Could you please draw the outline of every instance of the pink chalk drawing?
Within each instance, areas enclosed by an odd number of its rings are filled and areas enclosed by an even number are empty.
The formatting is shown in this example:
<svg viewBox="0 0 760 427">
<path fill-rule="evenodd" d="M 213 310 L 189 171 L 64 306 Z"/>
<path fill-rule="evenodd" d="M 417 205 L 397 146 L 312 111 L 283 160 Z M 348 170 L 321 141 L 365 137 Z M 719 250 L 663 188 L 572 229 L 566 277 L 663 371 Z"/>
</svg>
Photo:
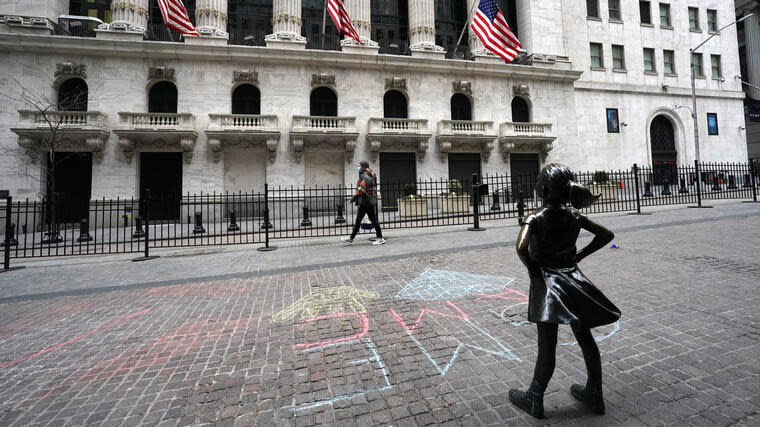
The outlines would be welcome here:
<svg viewBox="0 0 760 427">
<path fill-rule="evenodd" d="M 473 294 L 473 296 L 477 296 L 486 298 L 497 299 L 502 299 L 512 301 L 528 301 L 529 297 L 523 293 L 519 291 L 509 288 L 508 288 L 503 291 L 498 293 L 492 294 Z"/>
<path fill-rule="evenodd" d="M 463 310 L 450 301 L 446 301 L 446 305 L 453 310 L 456 314 L 449 314 L 425 308 L 420 308 L 420 313 L 415 323 L 411 325 L 407 324 L 399 314 L 391 308 L 389 310 L 391 316 L 396 320 L 412 339 L 421 351 L 441 375 L 445 376 L 453 365 L 463 347 L 481 351 L 499 357 L 510 360 L 519 360 L 500 340 L 475 323 Z M 465 323 L 475 333 L 467 337 L 473 340 L 472 342 L 463 342 L 457 338 L 458 344 L 449 360 L 443 364 L 439 364 L 428 352 L 424 346 L 420 343 L 415 334 L 423 321 L 426 314 L 428 315 L 439 316 L 452 319 L 458 319 Z M 475 344 L 474 338 L 484 338 L 491 345 L 487 347 Z"/>
<path fill-rule="evenodd" d="M 369 317 L 365 314 L 361 314 L 347 312 L 343 313 L 334 313 L 313 317 L 304 321 L 304 323 L 314 322 L 319 320 L 335 318 L 351 316 L 356 316 L 362 321 L 362 331 L 358 333 L 333 340 L 318 342 L 297 344 L 293 347 L 297 349 L 316 347 L 322 347 L 339 343 L 360 340 L 366 335 L 369 329 Z"/>
</svg>

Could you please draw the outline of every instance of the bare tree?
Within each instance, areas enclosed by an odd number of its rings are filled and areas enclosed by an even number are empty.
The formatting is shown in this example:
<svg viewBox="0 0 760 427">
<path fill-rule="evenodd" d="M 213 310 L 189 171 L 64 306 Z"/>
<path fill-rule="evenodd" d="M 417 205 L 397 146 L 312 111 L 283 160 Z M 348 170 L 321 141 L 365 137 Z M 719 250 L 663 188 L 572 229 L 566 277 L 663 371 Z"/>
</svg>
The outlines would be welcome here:
<svg viewBox="0 0 760 427">
<path fill-rule="evenodd" d="M 62 241 L 57 225 L 57 203 L 61 196 L 57 191 L 56 182 L 56 169 L 67 157 L 56 156 L 67 141 L 62 137 L 64 126 L 72 121 L 71 116 L 61 112 L 76 111 L 86 112 L 89 94 L 87 87 L 71 90 L 64 93 L 60 91 L 56 100 L 35 93 L 13 78 L 15 89 L 1 95 L 21 108 L 20 113 L 31 118 L 31 127 L 42 128 L 42 132 L 37 131 L 33 137 L 20 136 L 18 145 L 1 147 L 2 153 L 15 160 L 17 171 L 28 179 L 45 183 L 45 191 L 40 197 L 47 200 L 48 229 L 47 236 L 42 243 L 57 243 Z"/>
</svg>

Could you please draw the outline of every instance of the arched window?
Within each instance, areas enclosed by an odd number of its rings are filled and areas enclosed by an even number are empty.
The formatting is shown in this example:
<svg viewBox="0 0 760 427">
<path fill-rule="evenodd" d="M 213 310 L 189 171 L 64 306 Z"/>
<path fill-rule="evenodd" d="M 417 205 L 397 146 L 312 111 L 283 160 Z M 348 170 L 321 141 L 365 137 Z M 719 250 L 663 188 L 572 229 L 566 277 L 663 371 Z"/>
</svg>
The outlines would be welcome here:
<svg viewBox="0 0 760 427">
<path fill-rule="evenodd" d="M 338 116 L 337 105 L 337 97 L 334 91 L 327 87 L 318 87 L 311 92 L 310 101 L 310 115 L 315 116 Z"/>
<path fill-rule="evenodd" d="M 407 100 L 404 94 L 396 90 L 390 90 L 385 93 L 383 101 L 384 101 L 384 118 L 408 118 Z"/>
<path fill-rule="evenodd" d="M 256 115 L 260 114 L 260 104 L 261 98 L 259 89 L 251 84 L 242 84 L 233 91 L 232 98 L 232 114 L 252 114 Z"/>
<path fill-rule="evenodd" d="M 455 93 L 451 98 L 451 120 L 472 120 L 472 109 L 470 99 L 466 95 L 459 93 Z"/>
<path fill-rule="evenodd" d="M 149 112 L 154 113 L 177 113 L 177 88 L 173 83 L 166 81 L 162 81 L 155 84 L 150 88 L 149 95 Z"/>
<path fill-rule="evenodd" d="M 88 87 L 85 81 L 80 78 L 72 78 L 63 82 L 58 89 L 58 111 L 87 111 L 88 105 Z"/>
<path fill-rule="evenodd" d="M 530 122 L 530 109 L 528 103 L 523 99 L 519 97 L 514 97 L 511 104 L 512 116 L 512 122 Z"/>
</svg>

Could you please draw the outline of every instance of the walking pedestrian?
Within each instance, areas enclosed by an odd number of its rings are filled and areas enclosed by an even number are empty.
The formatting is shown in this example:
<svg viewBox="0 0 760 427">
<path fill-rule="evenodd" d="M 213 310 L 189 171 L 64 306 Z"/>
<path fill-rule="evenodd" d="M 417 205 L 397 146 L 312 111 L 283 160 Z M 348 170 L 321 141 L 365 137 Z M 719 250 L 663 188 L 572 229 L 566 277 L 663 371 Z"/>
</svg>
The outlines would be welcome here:
<svg viewBox="0 0 760 427">
<path fill-rule="evenodd" d="M 599 350 L 590 329 L 615 322 L 620 318 L 620 310 L 604 296 L 579 269 L 577 263 L 608 244 L 615 237 L 612 232 L 581 214 L 578 210 L 589 206 L 597 200 L 586 187 L 576 182 L 570 168 L 557 164 L 549 164 L 540 172 L 536 186 L 536 193 L 544 202 L 544 206 L 526 218 L 520 230 L 516 246 L 519 257 L 528 270 L 531 281 L 530 286 L 528 320 L 537 324 L 538 336 L 538 352 L 533 379 L 527 391 L 511 389 L 508 398 L 517 406 L 537 418 L 544 418 L 543 396 L 555 368 L 558 324 L 570 324 L 583 355 L 588 375 L 586 385 L 573 384 L 570 393 L 597 414 L 604 414 L 605 407 L 602 395 L 602 374 Z M 576 253 L 576 241 L 581 229 L 589 230 L 595 236 L 588 245 Z"/>
<path fill-rule="evenodd" d="M 378 221 L 376 213 L 377 198 L 376 194 L 377 180 L 376 174 L 371 170 L 367 161 L 362 161 L 358 164 L 357 169 L 359 176 L 357 180 L 356 189 L 351 201 L 357 203 L 358 207 L 358 211 L 352 233 L 349 237 L 342 237 L 341 240 L 348 244 L 353 244 L 355 238 L 361 226 L 362 220 L 366 214 L 368 216 L 375 230 L 377 239 L 371 244 L 376 245 L 381 245 L 386 243 L 385 239 L 383 238 L 381 228 Z"/>
</svg>

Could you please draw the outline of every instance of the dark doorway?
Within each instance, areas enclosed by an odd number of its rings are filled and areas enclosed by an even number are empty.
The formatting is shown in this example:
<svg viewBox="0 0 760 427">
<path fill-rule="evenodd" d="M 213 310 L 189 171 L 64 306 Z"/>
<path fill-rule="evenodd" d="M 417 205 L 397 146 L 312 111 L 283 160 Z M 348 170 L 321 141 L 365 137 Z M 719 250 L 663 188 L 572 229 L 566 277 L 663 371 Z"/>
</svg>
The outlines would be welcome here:
<svg viewBox="0 0 760 427">
<path fill-rule="evenodd" d="M 58 89 L 58 107 L 59 111 L 87 111 L 88 105 L 88 87 L 85 81 L 80 78 L 73 78 L 67 80 L 60 85 Z"/>
<path fill-rule="evenodd" d="M 92 152 L 56 152 L 55 157 L 55 191 L 58 195 L 55 205 L 57 223 L 74 223 L 89 218 L 89 205 L 91 194 L 92 170 Z M 50 176 L 48 176 L 48 182 L 47 199 L 51 200 Z"/>
<path fill-rule="evenodd" d="M 472 106 L 469 98 L 465 95 L 460 93 L 455 93 L 451 98 L 451 120 L 465 120 L 467 121 L 472 120 Z"/>
<path fill-rule="evenodd" d="M 540 162 L 538 154 L 511 154 L 510 159 L 512 190 L 511 198 L 515 201 L 518 196 L 521 190 L 524 198 L 529 199 L 533 198 L 535 186 L 540 169 Z"/>
<path fill-rule="evenodd" d="M 457 179 L 460 183 L 465 191 L 472 197 L 472 175 L 477 174 L 479 178 L 481 175 L 481 158 L 480 153 L 448 153 L 448 159 L 449 179 Z"/>
<path fill-rule="evenodd" d="M 337 97 L 334 91 L 327 87 L 318 87 L 311 92 L 310 101 L 310 116 L 338 116 L 337 101 Z"/>
<path fill-rule="evenodd" d="M 396 90 L 388 90 L 384 96 L 384 118 L 408 118 L 407 100 L 404 94 Z"/>
<path fill-rule="evenodd" d="M 253 85 L 247 84 L 242 84 L 233 91 L 232 98 L 232 114 L 243 114 L 260 115 L 260 104 L 261 98 L 259 89 Z"/>
<path fill-rule="evenodd" d="M 530 110 L 527 102 L 523 99 L 519 97 L 514 97 L 511 104 L 512 116 L 512 122 L 519 122 L 517 123 L 526 122 L 524 123 L 530 122 Z"/>
<path fill-rule="evenodd" d="M 675 134 L 674 129 L 669 119 L 661 115 L 654 118 L 651 124 L 650 129 L 652 153 L 653 169 L 652 181 L 654 185 L 662 185 L 666 180 L 671 184 L 676 183 L 678 178 L 677 169 L 677 151 L 675 145 Z"/>
<path fill-rule="evenodd" d="M 416 184 L 416 157 L 415 153 L 380 153 L 380 174 L 379 178 L 382 206 L 381 204 L 382 211 L 390 211 L 397 210 L 397 200 L 403 196 L 403 188 L 405 184 Z"/>
<path fill-rule="evenodd" d="M 178 220 L 180 216 L 180 205 L 182 186 L 182 153 L 140 153 L 140 199 L 145 200 L 146 189 L 150 189 L 150 206 L 149 219 L 166 220 Z M 140 215 L 144 218 L 146 214 L 145 204 L 141 202 Z"/>
<path fill-rule="evenodd" d="M 162 81 L 155 84 L 150 88 L 149 95 L 149 113 L 177 113 L 177 100 L 178 98 L 176 86 L 172 83 L 167 81 Z"/>
</svg>

